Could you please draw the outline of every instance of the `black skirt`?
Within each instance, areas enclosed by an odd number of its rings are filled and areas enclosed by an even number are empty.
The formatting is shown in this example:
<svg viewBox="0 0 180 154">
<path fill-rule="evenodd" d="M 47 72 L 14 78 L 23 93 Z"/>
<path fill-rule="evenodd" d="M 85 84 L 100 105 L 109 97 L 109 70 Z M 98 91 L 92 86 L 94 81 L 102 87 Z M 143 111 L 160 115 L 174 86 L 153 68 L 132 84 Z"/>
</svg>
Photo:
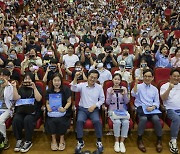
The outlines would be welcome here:
<svg viewBox="0 0 180 154">
<path fill-rule="evenodd" d="M 64 116 L 62 117 L 48 117 L 47 115 L 45 125 L 45 129 L 46 133 L 53 135 L 51 134 L 63 135 L 68 131 L 66 130 L 70 127 L 70 123 L 71 119 L 72 118 Z"/>
</svg>

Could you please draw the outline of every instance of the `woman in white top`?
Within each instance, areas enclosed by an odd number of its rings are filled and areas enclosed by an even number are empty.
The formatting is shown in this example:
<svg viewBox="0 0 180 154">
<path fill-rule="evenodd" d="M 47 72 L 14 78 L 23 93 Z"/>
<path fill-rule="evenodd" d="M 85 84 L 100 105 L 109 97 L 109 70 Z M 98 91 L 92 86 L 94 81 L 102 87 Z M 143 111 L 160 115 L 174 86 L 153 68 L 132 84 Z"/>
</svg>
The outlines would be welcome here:
<svg viewBox="0 0 180 154">
<path fill-rule="evenodd" d="M 123 38 L 121 43 L 134 43 L 134 38 L 131 36 L 130 35 L 128 31 L 126 31 Z"/>
</svg>

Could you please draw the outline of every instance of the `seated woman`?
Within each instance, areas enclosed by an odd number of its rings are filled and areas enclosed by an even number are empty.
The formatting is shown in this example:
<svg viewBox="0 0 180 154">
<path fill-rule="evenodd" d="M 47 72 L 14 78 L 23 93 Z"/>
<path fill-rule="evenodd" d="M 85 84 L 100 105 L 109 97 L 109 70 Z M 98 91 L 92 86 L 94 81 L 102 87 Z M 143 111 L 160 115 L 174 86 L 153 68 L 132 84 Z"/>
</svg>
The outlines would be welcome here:
<svg viewBox="0 0 180 154">
<path fill-rule="evenodd" d="M 169 56 L 168 53 L 168 47 L 165 45 L 163 45 L 159 48 L 161 49 L 157 51 L 155 55 L 156 62 L 156 66 L 154 67 L 164 67 L 162 68 L 167 67 L 171 67 L 171 62 L 168 56 Z"/>
<path fill-rule="evenodd" d="M 73 80 L 77 71 L 80 71 L 82 73 L 80 77 L 79 76 L 78 80 L 87 80 L 87 76 L 85 75 L 88 75 L 84 72 L 84 68 L 82 67 L 82 63 L 79 61 L 78 60 L 75 64 L 75 68 L 73 72 L 72 70 L 72 80 Z"/>
<path fill-rule="evenodd" d="M 47 90 L 46 99 L 47 100 L 46 103 L 47 111 L 48 111 L 46 120 L 45 127 L 47 133 L 51 134 L 52 138 L 51 145 L 51 149 L 54 151 L 59 150 L 61 151 L 65 149 L 65 143 L 64 136 L 67 131 L 68 127 L 69 129 L 71 118 L 71 111 L 72 113 L 71 104 L 71 92 L 69 88 L 65 86 L 63 86 L 63 84 L 61 76 L 59 73 L 55 73 L 52 79 L 52 88 L 51 88 Z M 58 98 L 60 96 L 63 98 L 59 98 L 63 101 L 59 104 L 54 104 L 54 103 L 58 102 L 57 97 L 55 101 L 56 94 Z M 56 136 L 60 136 L 60 138 L 59 147 L 57 144 Z M 52 95 L 54 95 L 54 100 L 52 99 Z M 53 105 L 53 109 L 52 107 Z M 54 107 L 55 105 L 55 109 Z"/>
<path fill-rule="evenodd" d="M 176 49 L 175 51 L 175 55 L 172 59 L 171 57 L 171 62 L 172 66 L 176 68 L 176 67 L 180 67 L 180 47 Z"/>
<path fill-rule="evenodd" d="M 38 73 L 39 69 L 39 65 L 38 67 L 34 62 L 30 62 L 28 65 L 28 68 L 24 69 L 25 68 L 21 67 L 21 73 L 23 76 L 26 72 L 30 72 L 34 75 L 35 79 L 36 80 L 40 80 L 38 79 L 42 80 L 42 78 L 39 72 Z"/>
<path fill-rule="evenodd" d="M 125 138 L 127 138 L 127 136 L 129 128 L 129 120 L 130 116 L 128 112 L 127 111 L 126 105 L 129 101 L 128 95 L 127 92 L 127 88 L 120 85 L 122 79 L 121 75 L 117 73 L 113 75 L 113 87 L 108 88 L 107 91 L 106 104 L 109 105 L 109 116 L 113 123 L 113 128 L 115 139 L 114 151 L 119 152 L 125 153 L 126 151 L 126 149 L 124 143 Z M 126 115 L 124 116 L 116 117 L 115 119 L 114 112 L 116 110 L 123 110 Z M 121 133 L 121 137 L 120 142 L 119 144 L 119 139 Z"/>
<path fill-rule="evenodd" d="M 19 74 L 15 69 L 14 70 L 15 66 L 13 61 L 8 61 L 6 65 L 6 67 L 10 72 L 11 76 L 10 74 L 10 79 L 13 80 L 17 80 L 19 83 L 21 78 L 21 74 Z"/>
<path fill-rule="evenodd" d="M 14 61 L 13 62 L 15 66 L 20 66 L 21 62 L 20 59 L 18 59 L 16 50 L 15 49 L 11 49 L 9 55 L 8 56 L 8 60 Z"/>
<path fill-rule="evenodd" d="M 138 67 L 135 71 L 134 77 L 138 79 L 139 80 L 143 80 L 143 72 L 145 69 L 149 69 L 149 66 L 148 68 L 147 63 L 145 59 L 143 57 L 140 62 L 139 69 Z"/>
<path fill-rule="evenodd" d="M 41 115 L 41 111 L 42 101 L 41 103 L 42 98 L 42 94 L 41 89 L 40 89 L 35 85 L 35 81 L 34 77 L 32 73 L 29 72 L 25 74 L 22 84 L 18 90 L 17 90 L 15 81 L 12 83 L 13 87 L 14 99 L 16 101 L 15 106 L 15 113 L 12 124 L 14 135 L 16 139 L 16 145 L 14 149 L 15 152 L 27 152 L 32 146 L 32 137 L 34 129 L 36 125 L 36 121 L 38 120 Z M 23 140 L 22 132 L 24 128 L 25 132 L 24 143 Z M 23 105 L 23 103 L 29 104 L 27 105 Z"/>
</svg>

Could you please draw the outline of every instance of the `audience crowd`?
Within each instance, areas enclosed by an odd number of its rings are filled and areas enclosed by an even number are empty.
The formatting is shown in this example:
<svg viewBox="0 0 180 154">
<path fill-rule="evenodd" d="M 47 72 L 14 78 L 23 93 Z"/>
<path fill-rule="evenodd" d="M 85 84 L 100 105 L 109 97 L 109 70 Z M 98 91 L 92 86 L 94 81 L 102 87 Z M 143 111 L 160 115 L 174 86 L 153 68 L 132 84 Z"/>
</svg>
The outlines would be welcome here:
<svg viewBox="0 0 180 154">
<path fill-rule="evenodd" d="M 18 13 L 21 1 L 15 0 L 0 0 L 0 58 L 0 101 L 1 110 L 0 121 L 0 130 L 4 137 L 4 149 L 8 149 L 9 145 L 8 138 L 6 134 L 6 120 L 13 117 L 12 125 L 16 143 L 14 151 L 27 152 L 32 146 L 32 137 L 34 129 L 39 118 L 44 116 L 45 131 L 52 136 L 51 147 L 52 150 L 64 150 L 66 146 L 64 136 L 71 123 L 73 101 L 74 93 L 80 92 L 80 98 L 76 122 L 77 145 L 75 149 L 75 153 L 80 153 L 85 144 L 83 140 L 83 125 L 88 118 L 91 119 L 95 129 L 97 140 L 97 152 L 102 153 L 104 149 L 101 139 L 102 137 L 102 124 L 99 115 L 104 103 L 108 112 L 108 118 L 112 121 L 115 140 L 114 149 L 117 152 L 126 152 L 124 141 L 128 136 L 128 131 L 130 123 L 130 119 L 137 119 L 129 113 L 129 107 L 133 104 L 137 112 L 138 124 L 138 137 L 137 141 L 138 147 L 141 151 L 146 152 L 146 149 L 143 143 L 142 138 L 147 121 L 153 121 L 157 138 L 156 151 L 161 152 L 163 148 L 162 145 L 162 135 L 161 116 L 158 112 L 162 103 L 167 111 L 167 116 L 172 122 L 170 127 L 171 131 L 171 139 L 169 143 L 171 153 L 178 153 L 177 140 L 178 130 L 180 123 L 180 106 L 177 105 L 180 99 L 179 91 L 180 85 L 180 2 L 176 0 L 146 0 L 142 1 L 134 0 L 62 0 L 42 0 L 32 1 L 28 0 L 24 1 L 24 5 L 28 4 Z M 164 78 L 169 79 L 159 90 L 160 81 L 153 82 L 156 76 L 155 71 L 160 68 L 169 70 L 169 75 Z M 106 81 L 112 81 L 112 85 L 105 90 Z M 36 83 L 38 82 L 45 84 L 44 89 Z M 23 141 L 22 132 L 23 127 L 25 130 L 25 136 Z M 62 104 L 56 109 L 58 101 Z M 71 84 L 65 85 L 66 79 Z M 59 142 L 55 137 L 60 136 Z M 135 102 L 131 101 L 134 96 Z M 118 111 L 123 111 L 124 115 Z M 122 85 L 125 81 L 126 85 Z"/>
</svg>

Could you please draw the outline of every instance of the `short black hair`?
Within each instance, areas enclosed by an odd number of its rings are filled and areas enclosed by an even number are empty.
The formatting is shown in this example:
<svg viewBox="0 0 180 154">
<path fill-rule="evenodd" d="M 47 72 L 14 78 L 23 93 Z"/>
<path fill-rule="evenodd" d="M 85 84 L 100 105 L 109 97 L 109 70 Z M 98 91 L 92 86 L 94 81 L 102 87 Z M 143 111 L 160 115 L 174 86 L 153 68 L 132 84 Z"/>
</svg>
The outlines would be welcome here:
<svg viewBox="0 0 180 154">
<path fill-rule="evenodd" d="M 70 44 L 66 47 L 70 48 L 68 47 L 72 47 L 74 50 L 74 46 L 71 44 Z"/>
<path fill-rule="evenodd" d="M 113 48 L 112 46 L 106 46 L 105 45 L 104 50 L 107 51 L 111 50 L 112 52 Z"/>
<path fill-rule="evenodd" d="M 98 79 L 100 75 L 98 71 L 94 69 L 88 72 L 88 77 L 93 73 L 99 74 L 98 75 Z"/>
<path fill-rule="evenodd" d="M 75 61 L 75 66 L 80 65 L 82 65 L 81 61 L 77 61 L 76 63 Z"/>
<path fill-rule="evenodd" d="M 50 62 L 50 64 L 57 64 L 58 62 L 58 60 L 56 59 L 51 59 Z"/>
<path fill-rule="evenodd" d="M 145 73 L 146 74 L 148 72 L 149 72 L 153 75 L 151 76 L 154 76 L 154 74 L 153 70 L 149 68 L 150 69 L 145 69 L 143 72 L 143 77 Z"/>
<path fill-rule="evenodd" d="M 4 68 L 1 73 L 2 73 L 2 75 L 10 77 L 11 75 L 10 71 L 6 68 Z"/>
<path fill-rule="evenodd" d="M 178 72 L 180 75 L 180 70 L 177 68 L 173 68 L 174 69 L 171 69 L 170 74 L 171 76 L 174 72 Z"/>
</svg>

